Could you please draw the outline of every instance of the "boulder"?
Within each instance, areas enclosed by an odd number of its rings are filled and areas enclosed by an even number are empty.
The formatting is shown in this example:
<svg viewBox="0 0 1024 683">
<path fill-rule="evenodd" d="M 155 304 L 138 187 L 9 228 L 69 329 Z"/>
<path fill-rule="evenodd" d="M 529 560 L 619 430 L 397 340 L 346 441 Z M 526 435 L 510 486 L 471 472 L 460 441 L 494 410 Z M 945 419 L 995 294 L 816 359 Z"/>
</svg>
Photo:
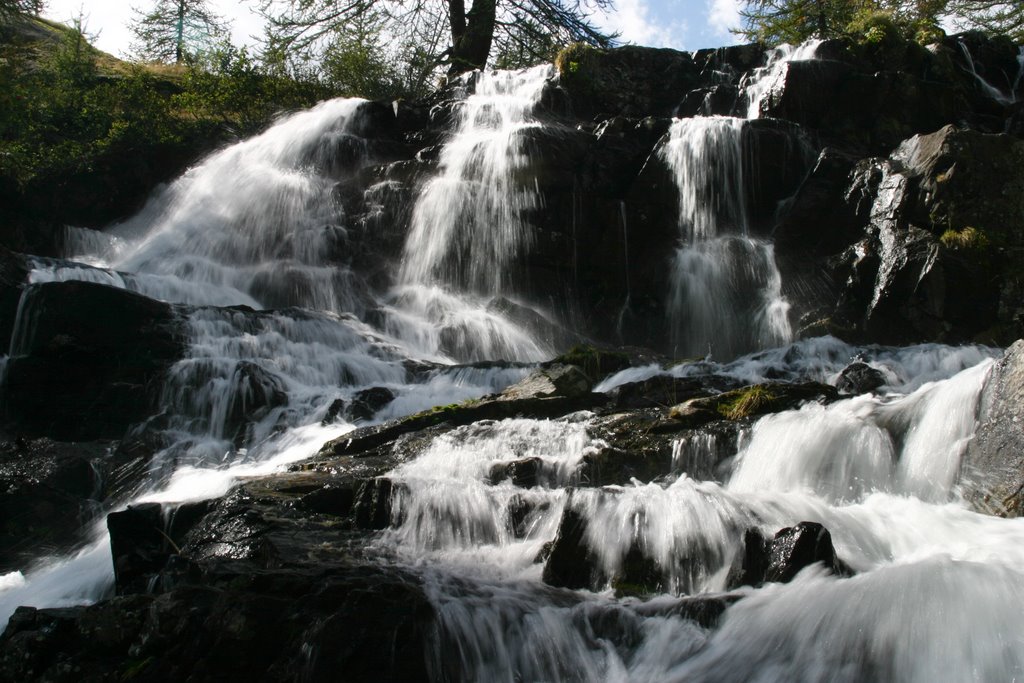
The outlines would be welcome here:
<svg viewBox="0 0 1024 683">
<path fill-rule="evenodd" d="M 586 539 L 587 519 L 571 506 L 571 496 L 566 505 L 559 526 L 556 538 L 552 543 L 543 568 L 543 582 L 549 585 L 563 588 L 596 590 L 605 584 L 607 580 L 598 560 L 590 549 Z"/>
<path fill-rule="evenodd" d="M 353 397 L 346 411 L 351 420 L 370 421 L 376 413 L 392 402 L 395 397 L 395 392 L 385 387 L 372 387 L 357 392 Z"/>
<path fill-rule="evenodd" d="M 784 528 L 777 532 L 772 539 L 767 539 L 755 528 L 748 529 L 744 534 L 743 550 L 734 563 L 727 580 L 729 587 L 750 586 L 756 587 L 771 582 L 785 583 L 790 581 L 804 568 L 819 563 L 833 573 L 843 576 L 851 574 L 849 568 L 837 558 L 833 547 L 830 533 L 820 523 L 804 521 L 794 526 Z"/>
<path fill-rule="evenodd" d="M 61 443 L 46 439 L 18 440 L 0 443 L 0 566 L 0 573 L 24 568 L 41 554 L 57 554 L 87 540 L 81 530 L 101 512 L 104 495 L 104 474 L 109 468 L 109 444 L 105 442 L 83 443 Z"/>
<path fill-rule="evenodd" d="M 180 318 L 171 306 L 125 290 L 86 282 L 59 282 L 31 285 L 25 291 L 19 329 L 14 332 L 3 397 L 7 420 L 11 428 L 23 433 L 45 435 L 62 440 L 88 440 L 100 438 L 121 438 L 128 426 L 154 414 L 168 367 L 184 354 L 184 336 Z"/>
<path fill-rule="evenodd" d="M 840 393 L 858 395 L 873 392 L 887 383 L 885 375 L 879 370 L 870 366 L 862 361 L 852 363 L 842 370 L 836 382 L 836 387 Z"/>
<path fill-rule="evenodd" d="M 1024 433 L 1020 427 L 1024 422 L 1024 340 L 1019 340 L 1007 349 L 1003 357 L 992 370 L 981 396 L 978 426 L 964 453 L 960 480 L 965 499 L 977 510 L 1002 516 L 1015 517 L 1024 515 Z"/>
<path fill-rule="evenodd" d="M 700 71 L 688 53 L 668 49 L 628 46 L 603 51 L 579 43 L 562 50 L 555 61 L 559 71 L 559 84 L 568 92 L 574 115 L 580 119 L 588 119 L 600 114 L 609 115 L 642 116 L 646 115 L 671 116 L 684 93 L 700 84 Z"/>
</svg>

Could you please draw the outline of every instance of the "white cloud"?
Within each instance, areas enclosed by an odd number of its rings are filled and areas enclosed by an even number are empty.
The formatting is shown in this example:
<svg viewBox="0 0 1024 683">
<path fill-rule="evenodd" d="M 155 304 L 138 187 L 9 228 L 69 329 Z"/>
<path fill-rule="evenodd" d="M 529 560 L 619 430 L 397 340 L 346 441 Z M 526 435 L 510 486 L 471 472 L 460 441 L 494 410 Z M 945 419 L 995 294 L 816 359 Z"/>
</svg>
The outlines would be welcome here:
<svg viewBox="0 0 1024 683">
<path fill-rule="evenodd" d="M 708 0 L 707 24 L 714 30 L 715 34 L 724 37 L 730 36 L 730 29 L 738 28 L 741 24 L 740 11 L 742 4 L 742 0 Z"/>
<path fill-rule="evenodd" d="M 597 17 L 599 25 L 605 30 L 619 33 L 619 41 L 649 46 L 682 48 L 683 36 L 687 28 L 685 22 L 679 21 L 670 23 L 660 22 L 651 16 L 648 0 L 617 0 L 614 10 L 607 13 L 603 18 Z"/>
</svg>

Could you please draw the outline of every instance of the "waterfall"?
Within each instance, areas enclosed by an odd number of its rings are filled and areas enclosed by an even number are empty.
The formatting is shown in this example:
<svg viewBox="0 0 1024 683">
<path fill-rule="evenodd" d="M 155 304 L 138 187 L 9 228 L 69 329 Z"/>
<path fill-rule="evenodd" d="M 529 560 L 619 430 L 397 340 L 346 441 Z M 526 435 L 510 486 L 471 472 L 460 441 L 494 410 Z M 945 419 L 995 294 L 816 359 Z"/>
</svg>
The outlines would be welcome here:
<svg viewBox="0 0 1024 683">
<path fill-rule="evenodd" d="M 440 173 L 426 184 L 417 200 L 403 258 L 399 281 L 408 284 L 449 283 L 484 294 L 501 293 L 509 286 L 509 265 L 531 245 L 533 237 L 524 213 L 541 206 L 535 182 L 529 177 L 524 132 L 540 126 L 532 112 L 553 70 L 549 64 L 524 71 L 499 71 L 476 74 L 474 92 L 461 105 L 455 135 L 444 147 L 440 159 Z"/>
<path fill-rule="evenodd" d="M 787 316 L 788 306 L 781 294 L 782 285 L 771 244 L 748 236 L 749 227 L 743 145 L 744 120 L 728 117 L 699 117 L 674 121 L 661 154 L 673 173 L 679 195 L 679 220 L 681 242 L 672 265 L 668 309 L 674 353 L 681 356 L 702 356 L 709 353 L 730 358 L 752 349 L 775 346 L 788 341 L 792 334 Z"/>
<path fill-rule="evenodd" d="M 157 194 L 137 216 L 112 229 L 117 239 L 110 253 L 89 255 L 92 262 L 133 274 L 131 288 L 154 298 L 201 305 L 243 304 L 261 309 L 294 305 L 338 312 L 360 310 L 359 290 L 346 268 L 337 266 L 337 251 L 344 245 L 346 225 L 334 191 L 339 178 L 355 170 L 366 156 L 365 143 L 356 131 L 361 123 L 363 100 L 338 98 L 286 118 L 266 132 L 224 149 L 188 171 L 164 191 Z"/>
<path fill-rule="evenodd" d="M 998 88 L 994 86 L 978 73 L 972 56 L 968 47 L 963 40 L 958 40 L 958 44 L 966 62 L 968 71 L 973 77 L 983 91 L 991 98 L 1001 104 L 1008 105 L 1015 103 L 1017 99 L 1016 90 L 1016 85 L 1020 76 L 1018 75 L 1013 84 L 1008 95 L 1004 93 Z M 1022 57 L 1018 56 L 1018 62 L 1024 64 Z"/>
<path fill-rule="evenodd" d="M 772 49 L 768 54 L 765 66 L 753 70 L 743 86 L 747 102 L 746 119 L 760 118 L 763 99 L 771 90 L 779 88 L 783 85 L 789 62 L 815 59 L 819 47 L 823 41 L 818 39 L 811 39 L 798 46 L 783 44 Z"/>
<path fill-rule="evenodd" d="M 575 412 L 552 419 L 517 417 L 438 425 L 396 442 L 389 528 L 360 537 L 341 516 L 323 522 L 324 543 L 358 571 L 362 562 L 396 567 L 423 585 L 432 621 L 426 631 L 429 672 L 436 681 L 851 681 L 1018 680 L 1024 677 L 1024 520 L 977 515 L 959 496 L 960 460 L 976 430 L 979 400 L 998 351 L 980 346 L 855 346 L 831 337 L 793 341 L 772 244 L 754 236 L 743 137 L 750 123 L 738 118 L 702 117 L 674 121 L 659 154 L 678 187 L 678 248 L 673 258 L 668 308 L 677 351 L 703 360 L 626 368 L 593 387 L 612 401 L 628 383 L 658 378 L 720 389 L 769 382 L 832 383 L 856 360 L 885 379 L 877 391 L 698 429 L 683 429 L 660 410 Z M 84 281 L 136 291 L 177 304 L 185 352 L 167 371 L 158 416 L 139 428 L 161 438 L 149 476 L 125 504 L 206 500 L 224 495 L 242 478 L 278 473 L 355 428 L 500 391 L 531 371 L 517 362 L 455 366 L 454 360 L 548 359 L 552 352 L 495 301 L 516 286 L 515 264 L 532 246 L 529 213 L 543 207 L 529 168 L 527 137 L 541 126 L 532 113 L 551 70 L 476 75 L 475 91 L 459 107 L 457 128 L 441 150 L 438 172 L 419 186 L 402 263 L 373 287 L 348 266 L 358 232 L 337 198 L 351 178 L 372 161 L 371 144 L 360 136 L 364 102 L 338 99 L 283 119 L 265 133 L 217 152 L 154 197 L 141 214 L 114 228 L 111 240 L 74 231 L 77 262 L 33 258 L 29 282 Z M 84 528 L 84 546 L 61 557 L 45 557 L 0 578 L 0 623 L 19 605 L 86 605 L 112 593 L 112 561 L 104 522 Z M 735 587 L 728 578 L 751 528 L 767 536 L 805 520 L 828 527 L 838 555 L 854 574 L 843 578 L 809 566 L 790 583 Z M 757 103 L 788 62 L 812 54 L 815 46 L 777 51 L 746 92 Z M 572 532 L 584 585 L 569 588 L 550 579 L 550 568 Z M 9 357 L 22 355 L 38 312 L 27 294 L 19 304 Z M 394 398 L 369 418 L 338 410 L 366 389 L 386 390 Z M 620 205 L 627 293 L 619 323 L 630 315 L 629 227 Z M 628 458 L 616 485 L 598 485 L 596 471 Z M 631 469 L 647 457 L 662 469 L 650 475 Z M 333 546 L 366 541 L 349 557 Z M 644 419 L 615 433 L 613 419 Z M 585 225 L 570 228 L 585 243 Z"/>
<path fill-rule="evenodd" d="M 665 481 L 598 488 L 580 487 L 578 467 L 607 445 L 593 433 L 594 416 L 586 412 L 555 421 L 511 420 L 462 427 L 436 439 L 415 459 L 391 473 L 398 492 L 391 526 L 379 544 L 424 571 L 439 623 L 432 664 L 436 680 L 817 680 L 933 680 L 950 670 L 958 681 L 975 669 L 996 680 L 1011 679 L 1024 665 L 1020 648 L 999 649 L 998 642 L 1016 642 L 1024 632 L 1014 615 L 1024 604 L 1020 567 L 1024 523 L 970 513 L 956 498 L 955 473 L 964 444 L 972 435 L 978 397 L 991 364 L 991 349 L 924 346 L 906 349 L 854 348 L 833 340 L 811 340 L 715 366 L 712 370 L 761 381 L 789 373 L 834 378 L 850 357 L 861 357 L 889 376 L 890 392 L 878 396 L 864 395 L 764 417 L 754 424 L 731 468 L 702 482 L 686 476 L 708 468 L 693 466 L 721 456 L 716 438 L 695 436 L 673 446 L 674 475 Z M 721 590 L 745 529 L 754 526 L 768 533 L 802 520 L 818 520 L 831 530 L 838 553 L 859 575 L 841 580 L 810 568 L 791 583 L 742 590 L 744 599 L 726 610 L 721 628 L 713 632 L 684 617 L 688 596 Z M 586 523 L 585 544 L 600 575 L 614 577 L 639 556 L 657 570 L 664 595 L 644 600 L 615 600 L 606 593 L 558 591 L 541 585 L 539 555 L 556 536 L 559 521 L 569 509 Z M 536 481 L 519 487 L 502 473 L 510 462 L 537 461 Z M 965 621 L 949 631 L 921 615 L 949 613 Z M 983 652 L 954 645 L 973 640 L 981 632 Z M 825 629 L 835 646 L 822 647 L 819 629 Z M 903 609 L 904 596 L 922 612 Z M 907 632 L 915 648 L 904 647 Z"/>
</svg>

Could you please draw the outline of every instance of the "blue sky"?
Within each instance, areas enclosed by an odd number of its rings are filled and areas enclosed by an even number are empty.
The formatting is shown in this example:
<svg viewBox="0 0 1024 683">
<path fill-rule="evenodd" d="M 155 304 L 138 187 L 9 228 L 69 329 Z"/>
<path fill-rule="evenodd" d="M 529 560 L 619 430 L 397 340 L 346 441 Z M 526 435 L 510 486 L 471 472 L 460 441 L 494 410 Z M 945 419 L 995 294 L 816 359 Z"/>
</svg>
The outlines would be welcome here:
<svg viewBox="0 0 1024 683">
<path fill-rule="evenodd" d="M 636 44 L 691 50 L 706 47 L 715 47 L 738 42 L 727 30 L 738 23 L 737 12 L 741 0 L 615 0 L 615 13 L 595 16 L 597 23 L 609 30 L 620 32 L 622 41 Z M 84 16 L 87 34 L 99 34 L 95 42 L 100 49 L 119 56 L 127 56 L 131 39 L 127 26 L 132 17 L 131 6 L 147 7 L 151 4 L 147 0 L 125 1 L 46 0 L 46 16 L 59 21 L 68 22 L 80 13 Z M 235 0 L 208 0 L 214 11 L 231 21 L 235 44 L 251 43 L 250 36 L 261 34 L 261 21 L 250 9 L 256 3 Z"/>
</svg>

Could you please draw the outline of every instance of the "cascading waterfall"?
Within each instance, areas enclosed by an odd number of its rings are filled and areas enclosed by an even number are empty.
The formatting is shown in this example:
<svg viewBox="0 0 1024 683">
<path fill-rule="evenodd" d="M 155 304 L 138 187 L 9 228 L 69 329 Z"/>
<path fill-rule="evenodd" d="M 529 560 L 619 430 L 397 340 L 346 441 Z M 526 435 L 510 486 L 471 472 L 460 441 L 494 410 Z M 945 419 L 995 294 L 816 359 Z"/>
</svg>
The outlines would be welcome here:
<svg viewBox="0 0 1024 683">
<path fill-rule="evenodd" d="M 967 65 L 967 69 L 984 92 L 990 97 L 1000 103 L 1006 105 L 1014 104 L 1017 100 L 1016 86 L 1020 78 L 1019 73 L 1013 83 L 1008 94 L 1004 92 L 990 83 L 977 72 L 973 58 L 967 45 L 962 39 L 957 42 Z M 1023 64 L 1022 57 L 1018 56 L 1018 62 Z"/>
<path fill-rule="evenodd" d="M 783 44 L 774 48 L 768 53 L 765 66 L 759 68 L 752 71 L 744 86 L 747 104 L 746 118 L 751 119 L 759 118 L 761 114 L 761 107 L 764 96 L 774 89 L 780 88 L 784 81 L 788 63 L 794 61 L 812 60 L 816 58 L 817 51 L 823 41 L 819 39 L 811 39 L 798 46 Z"/>
<path fill-rule="evenodd" d="M 152 199 L 139 215 L 114 229 L 110 240 L 80 230 L 71 232 L 79 262 L 33 259 L 30 283 L 77 280 L 133 290 L 158 299 L 195 306 L 187 316 L 188 351 L 170 370 L 161 401 L 164 413 L 157 430 L 168 445 L 154 455 L 149 476 L 136 501 L 176 502 L 221 496 L 239 476 L 266 474 L 314 453 L 325 442 L 355 427 L 343 414 L 325 421 L 331 406 L 370 386 L 389 389 L 395 397 L 374 419 L 383 420 L 497 391 L 525 376 L 526 368 L 445 369 L 442 365 L 413 383 L 403 362 L 412 357 L 451 363 L 438 340 L 452 326 L 452 314 L 464 321 L 452 345 L 476 348 L 474 355 L 487 358 L 542 357 L 543 353 L 533 339 L 504 319 L 451 295 L 444 323 L 401 310 L 407 323 L 376 330 L 358 319 L 373 297 L 343 263 L 348 230 L 334 187 L 366 162 L 366 143 L 358 134 L 362 100 L 334 100 L 287 118 L 264 133 L 215 154 Z M 5 619 L 18 604 L 63 605 L 98 599 L 112 586 L 109 540 L 102 520 L 90 531 L 87 546 L 72 557 L 42 558 L 33 566 L 3 577 L 0 618 Z M 261 310 L 209 307 L 241 305 Z"/>
<path fill-rule="evenodd" d="M 526 215 L 541 206 L 536 184 L 527 174 L 526 132 L 540 127 L 532 113 L 553 70 L 549 64 L 524 71 L 497 71 L 473 75 L 473 93 L 459 106 L 457 130 L 441 151 L 438 175 L 425 183 L 416 202 L 392 304 L 398 311 L 387 309 L 390 329 L 404 329 L 417 319 L 427 323 L 419 326 L 419 339 L 430 342 L 432 353 L 468 360 L 491 358 L 541 360 L 551 355 L 551 350 L 534 341 L 516 325 L 488 310 L 489 296 L 509 294 L 515 281 L 511 266 L 532 244 L 533 237 Z M 440 329 L 447 339 L 434 339 Z"/>
<path fill-rule="evenodd" d="M 673 173 L 679 193 L 681 243 L 672 266 L 668 313 L 671 324 L 673 349 L 679 356 L 701 356 L 711 353 L 721 357 L 732 357 L 755 348 L 765 348 L 787 342 L 792 335 L 787 316 L 788 306 L 781 294 L 781 281 L 771 244 L 746 236 L 749 230 L 742 143 L 744 120 L 728 117 L 699 117 L 674 121 L 661 154 Z"/>
<path fill-rule="evenodd" d="M 523 175 L 527 165 L 524 132 L 541 126 L 533 117 L 533 110 L 553 70 L 549 64 L 524 71 L 496 71 L 474 75 L 474 91 L 461 105 L 457 130 L 440 155 L 440 173 L 425 185 L 416 203 L 399 279 L 406 284 L 448 284 L 485 294 L 501 293 L 507 288 L 510 264 L 530 245 L 533 238 L 524 214 L 541 206 L 535 182 Z"/>
<path fill-rule="evenodd" d="M 596 415 L 584 411 L 552 420 L 518 418 L 480 421 L 423 439 L 389 478 L 393 482 L 392 523 L 367 549 L 422 576 L 436 619 L 429 665 L 435 680 L 508 681 L 856 681 L 1015 680 L 1024 676 L 1024 521 L 972 513 L 957 495 L 959 460 L 975 429 L 978 399 L 996 351 L 979 346 L 855 347 L 830 337 L 785 344 L 791 335 L 771 245 L 749 237 L 740 120 L 714 117 L 675 122 L 663 156 L 679 181 L 681 241 L 672 303 L 681 351 L 720 359 L 624 369 L 595 388 L 600 393 L 657 376 L 749 383 L 797 380 L 833 382 L 853 359 L 866 363 L 886 379 L 880 391 L 765 416 L 742 426 L 735 451 L 718 433 L 683 432 L 672 445 L 668 472 L 653 480 L 597 488 L 584 479 L 587 463 L 610 447 Z M 364 145 L 355 133 L 360 103 L 338 100 L 298 115 L 196 167 L 108 241 L 82 239 L 82 264 L 36 260 L 30 281 L 87 280 L 187 304 L 188 352 L 169 370 L 160 424 L 170 444 L 155 457 L 153 476 L 134 501 L 176 502 L 222 496 L 239 477 L 275 472 L 356 426 L 342 415 L 327 419 L 332 406 L 366 387 L 385 387 L 396 395 L 374 422 L 499 390 L 526 375 L 524 367 L 445 367 L 452 358 L 542 358 L 548 350 L 487 306 L 508 282 L 510 265 L 530 244 L 524 216 L 540 199 L 518 174 L 526 165 L 519 135 L 535 125 L 529 112 L 549 71 L 482 76 L 462 113 L 460 130 L 443 151 L 440 176 L 421 192 L 399 283 L 381 302 L 342 265 L 348 232 L 333 187 L 360 161 Z M 702 597 L 723 590 L 747 528 L 769 534 L 806 519 L 829 528 L 838 554 L 857 574 L 843 579 L 811 567 L 787 583 L 737 589 L 714 631 L 687 616 Z M 100 521 L 82 551 L 0 577 L 0 620 L 22 604 L 54 606 L 89 603 L 107 594 L 112 581 L 109 540 Z M 581 539 L 600 591 L 556 589 L 543 583 L 545 564 L 567 514 L 584 523 Z M 636 598 L 619 578 L 639 567 L 659 595 Z M 408 359 L 429 362 L 413 382 Z M 516 481 L 515 466 L 533 473 Z"/>
<path fill-rule="evenodd" d="M 665 481 L 599 488 L 578 487 L 578 465 L 606 444 L 590 433 L 593 417 L 585 412 L 555 421 L 509 420 L 460 428 L 434 440 L 416 459 L 392 473 L 397 493 L 393 526 L 379 542 L 399 559 L 422 567 L 441 623 L 433 666 L 437 680 L 718 680 L 974 680 L 972 672 L 984 671 L 984 680 L 1010 680 L 1024 670 L 1023 629 L 1013 615 L 1024 605 L 1020 565 L 1024 523 L 976 514 L 957 501 L 955 478 L 960 455 L 973 432 L 979 394 L 991 365 L 991 350 L 980 347 L 856 348 L 825 338 L 757 354 L 712 369 L 753 382 L 789 374 L 833 380 L 850 357 L 862 358 L 888 377 L 886 394 L 857 396 L 765 417 L 753 425 L 732 465 L 718 476 L 696 464 L 717 458 L 714 437 L 688 437 L 673 449 L 673 475 Z M 726 611 L 722 627 L 712 633 L 683 617 L 687 596 L 721 590 L 745 529 L 754 526 L 768 534 L 802 520 L 817 520 L 830 529 L 839 555 L 859 574 L 843 580 L 810 568 L 791 583 L 741 590 L 744 599 Z M 639 555 L 658 569 L 663 596 L 643 601 L 548 588 L 538 581 L 543 565 L 536 558 L 556 535 L 560 518 L 570 508 L 586 522 L 586 544 L 603 576 L 613 577 Z M 501 474 L 503 465 L 526 459 L 540 459 L 536 483 L 523 489 Z M 670 369 L 675 376 L 712 371 L 707 363 Z M 955 614 L 961 623 L 949 631 L 928 615 Z M 981 634 L 983 651 L 963 648 Z M 687 476 L 704 470 L 706 482 Z M 635 378 L 637 369 L 624 372 L 623 380 Z M 820 628 L 830 636 L 823 646 Z"/>
</svg>

